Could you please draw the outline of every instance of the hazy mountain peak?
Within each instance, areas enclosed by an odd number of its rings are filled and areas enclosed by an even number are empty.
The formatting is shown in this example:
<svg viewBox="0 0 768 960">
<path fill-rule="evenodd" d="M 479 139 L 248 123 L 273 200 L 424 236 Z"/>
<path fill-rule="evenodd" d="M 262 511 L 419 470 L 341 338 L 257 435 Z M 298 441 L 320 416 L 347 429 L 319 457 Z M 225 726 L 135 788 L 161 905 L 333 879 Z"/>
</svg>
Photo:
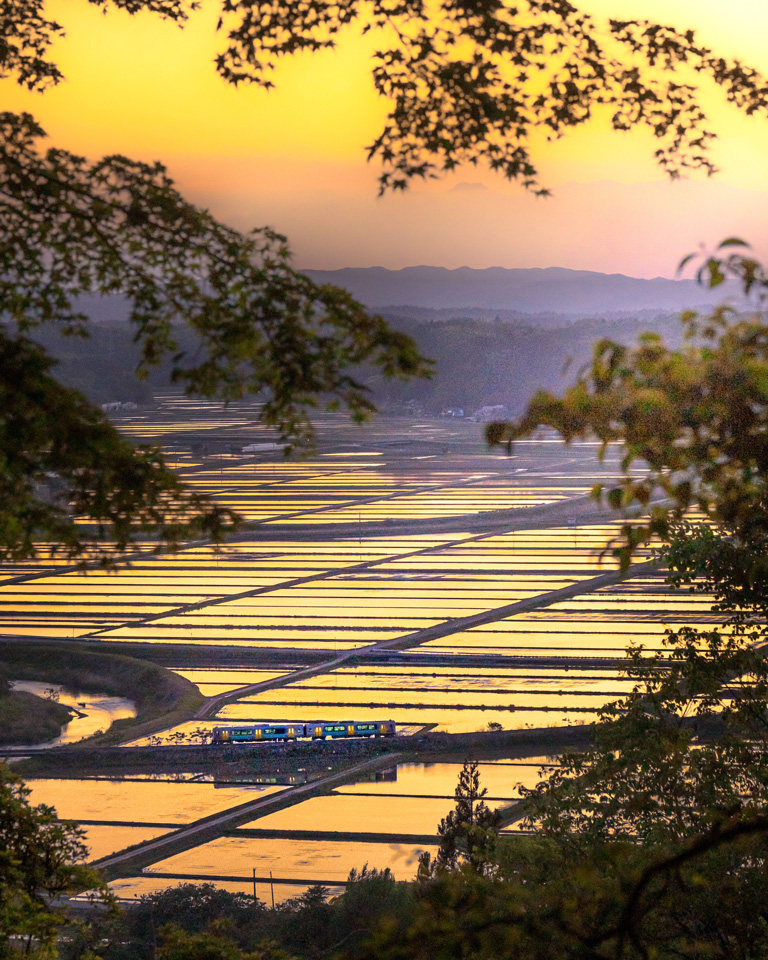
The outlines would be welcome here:
<svg viewBox="0 0 768 960">
<path fill-rule="evenodd" d="M 319 282 L 336 284 L 349 290 L 366 305 L 375 309 L 397 305 L 439 309 L 477 307 L 533 313 L 552 311 L 572 315 L 587 315 L 646 310 L 675 311 L 710 303 L 721 302 L 727 295 L 721 288 L 710 292 L 690 280 L 674 280 L 665 278 L 643 279 L 617 274 L 608 274 L 553 266 L 541 268 L 448 268 L 423 265 L 393 270 L 380 267 L 343 269 L 330 271 L 304 270 L 308 275 Z"/>
<path fill-rule="evenodd" d="M 489 188 L 484 184 L 479 182 L 463 181 L 450 188 L 447 192 L 450 193 L 475 193 L 488 191 Z"/>
</svg>

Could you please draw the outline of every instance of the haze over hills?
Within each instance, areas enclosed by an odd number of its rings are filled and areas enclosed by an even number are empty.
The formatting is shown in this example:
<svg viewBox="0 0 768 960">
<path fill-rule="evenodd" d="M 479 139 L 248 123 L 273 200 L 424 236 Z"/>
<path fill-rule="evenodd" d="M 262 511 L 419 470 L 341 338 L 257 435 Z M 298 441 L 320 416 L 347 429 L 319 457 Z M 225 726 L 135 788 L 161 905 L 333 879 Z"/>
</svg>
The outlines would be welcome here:
<svg viewBox="0 0 768 960">
<path fill-rule="evenodd" d="M 647 279 L 556 267 L 544 268 L 512 269 L 496 267 L 484 269 L 419 266 L 395 270 L 378 267 L 302 271 L 318 282 L 336 284 L 347 289 L 367 306 L 377 310 L 407 306 L 437 309 L 479 308 L 527 313 L 555 312 L 576 317 L 592 314 L 613 314 L 647 310 L 674 311 L 721 302 L 727 295 L 722 286 L 714 291 L 704 289 L 692 280 Z"/>
<path fill-rule="evenodd" d="M 356 371 L 370 387 L 372 399 L 385 410 L 418 409 L 431 414 L 459 410 L 471 413 L 486 406 L 502 406 L 516 416 L 538 388 L 561 391 L 589 359 L 595 342 L 605 337 L 629 345 L 644 331 L 653 331 L 674 347 L 681 341 L 680 310 L 725 300 L 723 286 L 709 292 L 690 280 L 646 279 L 561 268 L 535 269 L 413 267 L 404 269 L 352 268 L 329 271 L 305 271 L 319 281 L 342 285 L 397 328 L 413 337 L 423 354 L 436 362 L 432 380 L 389 381 L 364 368 Z M 154 392 L 177 388 L 169 382 L 170 361 L 150 370 L 149 380 L 137 381 L 133 372 L 139 358 L 124 299 L 84 297 L 77 304 L 95 320 L 89 340 L 61 339 L 56 328 L 41 328 L 36 335 L 60 362 L 58 372 L 63 381 L 100 402 L 123 400 L 146 403 Z M 173 330 L 180 351 L 193 358 L 199 347 L 193 331 L 180 322 Z"/>
</svg>

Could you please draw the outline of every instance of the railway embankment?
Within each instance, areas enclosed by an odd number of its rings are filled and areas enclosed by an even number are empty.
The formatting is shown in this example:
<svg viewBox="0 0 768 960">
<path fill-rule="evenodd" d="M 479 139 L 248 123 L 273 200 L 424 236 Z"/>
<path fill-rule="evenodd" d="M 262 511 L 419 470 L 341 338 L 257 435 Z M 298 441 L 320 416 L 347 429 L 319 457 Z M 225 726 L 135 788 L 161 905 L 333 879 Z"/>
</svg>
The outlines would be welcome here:
<svg viewBox="0 0 768 960">
<path fill-rule="evenodd" d="M 584 749 L 592 742 L 592 725 L 530 728 L 521 730 L 452 734 L 437 732 L 387 738 L 257 744 L 241 744 L 226 746 L 194 745 L 150 747 L 69 746 L 46 751 L 17 762 L 14 767 L 25 777 L 74 777 L 96 775 L 112 778 L 150 772 L 210 775 L 218 779 L 303 773 L 309 778 L 313 771 L 339 768 L 371 758 L 396 754 L 409 761 L 436 762 L 441 760 L 488 759 L 518 759 L 557 755 L 568 749 Z"/>
</svg>

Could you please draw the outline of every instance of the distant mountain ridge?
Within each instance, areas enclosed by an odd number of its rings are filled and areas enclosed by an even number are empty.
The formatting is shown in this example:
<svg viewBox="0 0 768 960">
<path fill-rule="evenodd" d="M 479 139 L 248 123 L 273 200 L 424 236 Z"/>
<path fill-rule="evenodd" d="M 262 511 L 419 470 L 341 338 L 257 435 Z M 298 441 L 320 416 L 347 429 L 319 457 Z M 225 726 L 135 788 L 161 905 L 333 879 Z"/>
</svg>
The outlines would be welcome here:
<svg viewBox="0 0 768 960">
<path fill-rule="evenodd" d="M 394 270 L 380 267 L 321 270 L 306 269 L 302 271 L 317 282 L 334 284 L 345 288 L 368 307 L 378 309 L 405 306 L 438 309 L 478 308 L 533 313 L 553 311 L 574 316 L 583 316 L 596 313 L 622 313 L 635 310 L 675 311 L 722 302 L 730 291 L 721 287 L 713 291 L 702 288 L 692 280 L 648 279 L 555 267 L 514 269 L 495 267 L 484 269 L 464 267 L 455 269 L 427 266 L 417 266 Z"/>
</svg>

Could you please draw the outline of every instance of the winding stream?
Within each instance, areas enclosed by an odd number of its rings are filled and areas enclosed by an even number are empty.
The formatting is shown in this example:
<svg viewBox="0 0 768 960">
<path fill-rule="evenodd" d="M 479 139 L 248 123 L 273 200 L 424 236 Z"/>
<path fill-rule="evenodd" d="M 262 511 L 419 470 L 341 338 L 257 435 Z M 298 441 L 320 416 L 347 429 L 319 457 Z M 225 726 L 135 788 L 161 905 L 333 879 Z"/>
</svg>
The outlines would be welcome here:
<svg viewBox="0 0 768 960">
<path fill-rule="evenodd" d="M 77 715 L 63 727 L 60 736 L 43 744 L 23 747 L 24 751 L 46 749 L 80 741 L 100 731 L 104 732 L 118 719 L 135 717 L 137 713 L 134 702 L 126 698 L 92 693 L 76 693 L 67 690 L 61 685 L 38 681 L 14 681 L 10 684 L 14 690 L 31 693 L 42 698 L 46 697 L 46 692 L 52 690 L 58 695 L 58 702 L 77 711 Z"/>
</svg>

